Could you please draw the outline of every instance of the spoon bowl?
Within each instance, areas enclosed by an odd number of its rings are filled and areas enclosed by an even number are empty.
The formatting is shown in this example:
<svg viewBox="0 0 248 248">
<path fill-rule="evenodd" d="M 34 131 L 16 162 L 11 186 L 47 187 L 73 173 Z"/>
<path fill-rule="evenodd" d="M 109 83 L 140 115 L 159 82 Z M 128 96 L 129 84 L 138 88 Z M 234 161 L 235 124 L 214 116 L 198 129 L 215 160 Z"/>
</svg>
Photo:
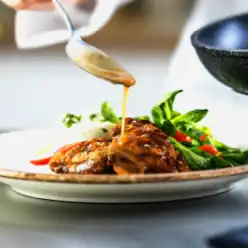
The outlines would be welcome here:
<svg viewBox="0 0 248 248">
<path fill-rule="evenodd" d="M 67 12 L 60 2 L 60 0 L 53 0 L 56 7 L 64 21 L 71 35 L 71 37 L 68 42 L 65 49 L 67 56 L 76 64 L 81 68 L 95 76 L 103 79 L 111 83 L 124 85 L 126 87 L 130 87 L 135 84 L 135 80 L 133 76 L 126 70 L 118 64 L 115 60 L 105 53 L 99 49 L 87 43 L 81 38 L 81 34 L 82 30 L 75 31 L 71 20 Z M 93 28 L 87 30 L 89 31 L 88 36 L 95 32 L 103 25 L 99 22 L 97 25 L 93 25 Z M 111 13 L 114 8 L 109 8 Z"/>
<path fill-rule="evenodd" d="M 133 76 L 126 70 L 121 66 L 112 58 L 107 54 L 97 48 L 86 43 L 82 40 L 80 36 L 74 35 L 69 41 L 66 46 L 65 50 L 68 57 L 76 64 L 81 68 L 95 76 L 103 79 L 114 84 L 119 84 L 123 85 L 127 87 L 133 86 L 135 84 L 135 80 Z"/>
<path fill-rule="evenodd" d="M 217 21 L 201 28 L 194 32 L 191 37 L 191 41 L 201 62 L 211 75 L 226 86 L 231 88 L 235 91 L 242 94 L 248 94 L 248 14 L 242 14 Z"/>
</svg>

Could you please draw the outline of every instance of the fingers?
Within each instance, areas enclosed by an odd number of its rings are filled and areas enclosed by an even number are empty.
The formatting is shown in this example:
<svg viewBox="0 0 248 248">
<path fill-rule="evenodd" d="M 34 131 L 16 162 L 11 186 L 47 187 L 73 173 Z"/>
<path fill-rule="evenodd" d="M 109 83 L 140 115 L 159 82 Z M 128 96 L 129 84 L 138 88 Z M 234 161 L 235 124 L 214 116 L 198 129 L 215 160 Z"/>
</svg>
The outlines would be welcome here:
<svg viewBox="0 0 248 248">
<path fill-rule="evenodd" d="M 12 8 L 16 10 L 39 10 L 52 9 L 53 7 L 52 1 L 50 0 L 2 0 L 3 3 Z"/>
<path fill-rule="evenodd" d="M 16 10 L 42 10 L 53 9 L 54 7 L 52 0 L 0 0 L 1 1 L 8 6 Z M 67 0 L 69 1 L 73 4 L 81 6 L 80 5 L 87 7 L 87 6 L 91 7 L 94 5 L 95 1 L 96 0 Z"/>
</svg>

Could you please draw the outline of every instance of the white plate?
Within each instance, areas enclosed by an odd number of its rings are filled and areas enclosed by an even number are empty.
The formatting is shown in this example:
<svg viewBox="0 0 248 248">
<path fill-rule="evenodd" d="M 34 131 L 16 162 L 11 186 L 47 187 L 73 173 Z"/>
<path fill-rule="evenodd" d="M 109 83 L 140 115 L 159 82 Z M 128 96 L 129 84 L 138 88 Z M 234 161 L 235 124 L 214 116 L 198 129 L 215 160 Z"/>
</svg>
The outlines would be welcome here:
<svg viewBox="0 0 248 248">
<path fill-rule="evenodd" d="M 61 131 L 47 130 L 26 130 L 0 135 L 0 149 L 1 153 L 0 160 L 0 181 L 8 185 L 16 192 L 32 197 L 52 200 L 76 202 L 119 203 L 156 202 L 204 197 L 224 192 L 232 188 L 235 183 L 247 177 L 248 169 L 247 165 L 238 167 L 214 170 L 182 173 L 155 174 L 145 175 L 120 176 L 110 175 L 59 175 L 51 173 L 48 167 L 37 167 L 30 164 L 29 161 L 39 149 L 46 146 L 63 135 Z"/>
</svg>

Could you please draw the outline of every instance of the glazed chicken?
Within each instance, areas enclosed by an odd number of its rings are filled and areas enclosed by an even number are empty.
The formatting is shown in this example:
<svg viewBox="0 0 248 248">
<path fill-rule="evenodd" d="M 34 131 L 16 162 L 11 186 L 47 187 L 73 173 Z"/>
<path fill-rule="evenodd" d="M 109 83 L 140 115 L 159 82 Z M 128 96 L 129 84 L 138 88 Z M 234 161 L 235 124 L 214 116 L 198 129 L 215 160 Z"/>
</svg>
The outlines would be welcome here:
<svg viewBox="0 0 248 248">
<path fill-rule="evenodd" d="M 121 128 L 120 126 L 113 127 L 112 134 L 113 139 L 109 147 L 109 160 L 112 162 L 114 171 L 118 174 L 129 174 L 133 173 L 137 174 L 150 173 L 161 173 L 183 171 L 187 171 L 188 167 L 186 163 L 175 149 L 169 140 L 168 136 L 153 124 L 149 121 L 138 121 L 127 117 L 125 125 L 125 135 L 120 138 Z"/>
<path fill-rule="evenodd" d="M 54 157 L 50 160 L 49 165 L 52 171 L 56 173 L 93 174 L 112 174 L 113 172 L 111 163 L 108 158 L 108 147 L 111 141 L 102 139 L 95 139 L 87 141 L 80 142 L 75 146 L 65 152 L 57 152 Z"/>
<path fill-rule="evenodd" d="M 126 117 L 125 134 L 120 138 L 121 128 L 120 124 L 114 127 L 111 134 L 113 140 L 97 139 L 82 142 L 70 149 L 65 153 L 57 152 L 54 157 L 50 160 L 49 165 L 52 171 L 56 173 L 98 174 L 117 174 L 121 175 L 126 174 L 163 173 L 185 171 L 189 170 L 186 163 L 170 142 L 168 136 L 153 124 L 149 121 L 139 121 Z"/>
</svg>

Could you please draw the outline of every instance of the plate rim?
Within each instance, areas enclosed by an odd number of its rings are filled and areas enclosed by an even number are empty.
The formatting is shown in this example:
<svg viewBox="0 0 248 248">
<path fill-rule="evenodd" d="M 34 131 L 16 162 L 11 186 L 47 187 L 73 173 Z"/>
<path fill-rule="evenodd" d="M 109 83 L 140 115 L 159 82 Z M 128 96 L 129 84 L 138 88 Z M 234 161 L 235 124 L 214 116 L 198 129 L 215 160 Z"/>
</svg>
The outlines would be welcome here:
<svg viewBox="0 0 248 248">
<path fill-rule="evenodd" d="M 38 182 L 66 183 L 75 184 L 129 184 L 152 183 L 179 182 L 183 182 L 208 179 L 212 179 L 235 176 L 244 175 L 248 176 L 248 165 L 244 165 L 240 166 L 220 169 L 210 170 L 202 171 L 204 170 L 187 172 L 167 173 L 148 174 L 120 175 L 95 175 L 65 174 L 39 173 L 19 171 L 0 168 L 0 178 Z"/>
<path fill-rule="evenodd" d="M 66 174 L 44 173 L 40 173 L 30 172 L 18 170 L 13 170 L 5 168 L 0 168 L 0 179 L 10 179 L 37 182 L 67 183 L 74 184 L 129 184 L 152 183 L 179 182 L 183 182 L 197 180 L 211 179 L 242 175 L 248 174 L 248 164 L 239 166 L 218 169 L 208 170 L 204 170 L 184 172 L 168 173 L 145 174 L 121 175 L 94 175 Z M 0 139 L 17 134 L 23 134 L 33 132 L 47 132 L 54 130 L 54 126 L 50 128 L 36 128 L 17 130 L 12 131 L 0 134 Z"/>
</svg>

